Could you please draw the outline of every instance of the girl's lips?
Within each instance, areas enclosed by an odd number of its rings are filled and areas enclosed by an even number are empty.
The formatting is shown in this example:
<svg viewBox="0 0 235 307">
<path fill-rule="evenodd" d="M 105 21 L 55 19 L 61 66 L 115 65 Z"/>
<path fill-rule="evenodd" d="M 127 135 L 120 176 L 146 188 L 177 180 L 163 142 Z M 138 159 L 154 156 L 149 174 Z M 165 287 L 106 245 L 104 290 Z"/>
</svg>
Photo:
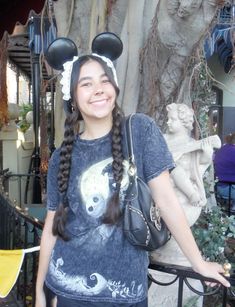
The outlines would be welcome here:
<svg viewBox="0 0 235 307">
<path fill-rule="evenodd" d="M 103 104 L 107 102 L 107 99 L 99 99 L 101 100 L 96 100 L 89 103 L 91 104 Z"/>
</svg>

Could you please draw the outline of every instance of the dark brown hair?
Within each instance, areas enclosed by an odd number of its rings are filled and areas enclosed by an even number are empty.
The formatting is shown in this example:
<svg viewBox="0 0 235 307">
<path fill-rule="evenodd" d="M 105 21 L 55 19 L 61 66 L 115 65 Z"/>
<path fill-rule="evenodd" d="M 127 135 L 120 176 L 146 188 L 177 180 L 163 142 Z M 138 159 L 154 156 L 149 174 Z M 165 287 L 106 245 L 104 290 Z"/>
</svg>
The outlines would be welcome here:
<svg viewBox="0 0 235 307">
<path fill-rule="evenodd" d="M 235 132 L 231 133 L 230 134 L 225 136 L 225 142 L 228 144 L 235 144 Z"/>
<path fill-rule="evenodd" d="M 58 185 L 62 200 L 59 205 L 55 214 L 53 225 L 53 234 L 59 236 L 65 240 L 69 239 L 66 235 L 65 228 L 68 206 L 67 192 L 71 166 L 71 160 L 73 145 L 78 130 L 78 121 L 81 116 L 76 99 L 76 91 L 81 68 L 83 65 L 89 61 L 94 60 L 100 63 L 110 81 L 115 89 L 118 98 L 119 90 L 114 80 L 112 71 L 103 60 L 92 55 L 81 56 L 74 64 L 71 77 L 71 85 L 70 90 L 72 99 L 67 103 L 70 104 L 67 109 L 71 111 L 71 105 L 73 105 L 73 112 L 67 112 L 67 116 L 65 120 L 64 140 L 61 146 L 59 170 L 57 180 L 58 178 Z M 107 204 L 107 209 L 103 217 L 103 222 L 106 224 L 114 224 L 118 222 L 121 216 L 121 211 L 119 203 L 119 195 L 123 173 L 123 156 L 121 138 L 121 126 L 123 117 L 123 113 L 115 100 L 115 106 L 112 112 L 113 119 L 112 130 L 112 155 L 113 159 L 112 166 L 113 174 L 116 185 L 115 191 L 111 196 Z"/>
</svg>

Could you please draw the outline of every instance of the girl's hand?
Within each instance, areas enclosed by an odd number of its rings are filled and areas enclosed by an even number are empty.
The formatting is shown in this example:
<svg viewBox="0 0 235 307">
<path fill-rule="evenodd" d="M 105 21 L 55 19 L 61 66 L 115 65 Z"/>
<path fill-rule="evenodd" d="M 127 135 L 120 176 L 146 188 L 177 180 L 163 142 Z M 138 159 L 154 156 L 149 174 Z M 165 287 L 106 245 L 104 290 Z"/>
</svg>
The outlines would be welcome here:
<svg viewBox="0 0 235 307">
<path fill-rule="evenodd" d="M 224 271 L 223 267 L 219 264 L 214 262 L 208 262 L 203 260 L 201 264 L 197 268 L 193 268 L 196 272 L 206 277 L 212 278 L 220 282 L 223 286 L 228 287 L 230 287 L 230 283 L 226 280 L 226 278 L 221 275 L 226 272 Z"/>
</svg>

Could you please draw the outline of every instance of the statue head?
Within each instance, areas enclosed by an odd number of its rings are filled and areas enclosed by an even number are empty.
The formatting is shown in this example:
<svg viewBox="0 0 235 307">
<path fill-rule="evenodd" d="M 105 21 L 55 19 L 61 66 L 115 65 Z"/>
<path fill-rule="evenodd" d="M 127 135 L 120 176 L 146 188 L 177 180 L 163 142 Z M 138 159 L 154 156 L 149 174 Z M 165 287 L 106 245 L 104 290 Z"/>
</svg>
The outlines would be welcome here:
<svg viewBox="0 0 235 307">
<path fill-rule="evenodd" d="M 168 12 L 171 14 L 176 14 L 181 18 L 186 18 L 192 15 L 197 9 L 198 11 L 202 3 L 202 0 L 168 0 L 168 4 L 167 2 L 168 8 Z"/>
<path fill-rule="evenodd" d="M 191 15 L 197 10 L 198 10 L 202 3 L 202 0 L 179 0 L 178 16 L 182 18 L 187 17 Z"/>
<path fill-rule="evenodd" d="M 180 104 L 172 103 L 168 105 L 167 105 L 166 109 L 168 113 L 168 127 L 169 125 L 169 119 L 170 117 L 172 121 L 175 120 L 175 121 L 178 120 L 181 122 L 182 126 L 186 128 L 186 130 L 192 131 L 193 127 L 194 117 L 194 113 L 193 109 L 189 107 L 185 104 Z"/>
</svg>

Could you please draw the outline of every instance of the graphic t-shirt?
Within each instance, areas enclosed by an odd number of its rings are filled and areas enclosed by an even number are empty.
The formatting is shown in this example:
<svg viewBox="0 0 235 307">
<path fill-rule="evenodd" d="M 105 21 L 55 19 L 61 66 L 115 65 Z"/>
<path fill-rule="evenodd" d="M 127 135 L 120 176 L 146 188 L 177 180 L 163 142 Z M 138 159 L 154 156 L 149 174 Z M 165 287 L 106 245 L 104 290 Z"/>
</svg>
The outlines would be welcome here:
<svg viewBox="0 0 235 307">
<path fill-rule="evenodd" d="M 72 299 L 102 302 L 136 303 L 146 299 L 148 287 L 147 280 L 148 258 L 147 252 L 131 245 L 126 239 L 122 230 L 122 221 L 117 225 L 106 225 L 102 223 L 102 217 L 106 209 L 107 201 L 115 188 L 115 183 L 112 173 L 111 132 L 103 137 L 92 140 L 84 140 L 77 137 L 73 148 L 71 169 L 67 195 L 69 203 L 68 219 L 66 225 L 66 231 L 70 239 L 69 241 L 57 240 L 51 256 L 46 281 L 47 286 L 55 293 Z M 136 114 L 132 119 L 133 147 L 139 176 L 146 182 L 159 175 L 165 170 L 173 168 L 174 164 L 163 137 L 154 120 L 143 114 Z M 57 183 L 60 148 L 54 152 L 50 162 L 48 174 L 47 204 L 48 210 L 56 210 L 60 200 Z M 127 158 L 124 162 L 124 172 L 121 187 L 120 198 L 122 207 L 125 191 L 128 186 L 128 178 L 127 173 L 128 165 Z M 124 158 L 127 157 L 125 135 L 122 136 Z"/>
</svg>

